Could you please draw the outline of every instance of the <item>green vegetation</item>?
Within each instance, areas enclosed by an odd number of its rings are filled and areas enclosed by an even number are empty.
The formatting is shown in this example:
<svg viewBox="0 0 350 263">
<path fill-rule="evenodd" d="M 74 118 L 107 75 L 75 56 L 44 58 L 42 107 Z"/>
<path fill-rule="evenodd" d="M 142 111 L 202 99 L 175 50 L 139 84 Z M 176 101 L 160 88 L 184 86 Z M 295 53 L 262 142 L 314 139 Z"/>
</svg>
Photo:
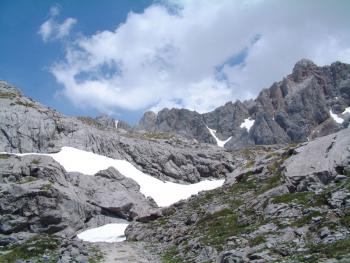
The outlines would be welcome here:
<svg viewBox="0 0 350 263">
<path fill-rule="evenodd" d="M 279 153 L 275 152 L 274 152 L 267 154 L 265 157 L 265 159 L 269 159 L 276 156 L 279 156 Z"/>
<path fill-rule="evenodd" d="M 313 217 L 321 216 L 322 214 L 318 211 L 313 211 L 308 214 L 298 219 L 291 224 L 296 227 L 301 227 L 305 225 L 311 221 Z"/>
<path fill-rule="evenodd" d="M 17 97 L 17 95 L 13 93 L 7 92 L 0 92 L 0 98 L 9 99 L 11 99 Z"/>
<path fill-rule="evenodd" d="M 41 190 L 48 191 L 53 188 L 53 183 L 51 182 L 49 182 L 41 186 Z"/>
<path fill-rule="evenodd" d="M 143 139 L 149 139 L 147 140 L 157 139 L 155 140 L 159 139 L 166 140 L 173 138 L 173 135 L 172 135 L 168 133 L 158 133 L 150 132 L 148 133 L 143 133 L 142 136 Z"/>
<path fill-rule="evenodd" d="M 97 247 L 93 247 L 91 250 L 92 253 L 94 253 L 94 255 L 89 257 L 88 262 L 89 263 L 96 263 L 103 262 L 103 258 L 104 258 L 103 254 Z"/>
<path fill-rule="evenodd" d="M 267 178 L 264 182 L 262 186 L 258 189 L 257 194 L 261 194 L 267 191 L 280 185 L 281 185 L 281 182 L 282 176 L 280 172 L 279 172 L 274 175 L 270 177 Z"/>
<path fill-rule="evenodd" d="M 21 100 L 19 100 L 17 99 L 15 103 L 18 105 L 21 105 L 25 107 L 35 107 L 35 104 L 34 103 Z"/>
<path fill-rule="evenodd" d="M 325 256 L 328 258 L 337 258 L 343 255 L 346 255 L 350 253 L 350 237 L 346 239 L 337 241 L 333 243 L 325 244 L 310 244 L 309 247 L 311 253 L 317 253 Z"/>
<path fill-rule="evenodd" d="M 340 223 L 349 228 L 350 228 L 350 215 L 346 215 L 340 219 Z"/>
<path fill-rule="evenodd" d="M 249 245 L 252 246 L 256 246 L 258 245 L 266 242 L 266 240 L 264 236 L 265 235 L 259 235 L 255 237 L 250 240 L 249 241 Z"/>
<path fill-rule="evenodd" d="M 309 204 L 310 200 L 310 199 L 314 194 L 315 193 L 307 192 L 296 192 L 292 193 L 288 193 L 278 196 L 274 197 L 272 200 L 273 203 L 289 203 L 294 202 L 300 204 L 305 205 Z"/>
<path fill-rule="evenodd" d="M 57 237 L 46 235 L 41 235 L 30 239 L 22 244 L 7 248 L 7 253 L 0 255 L 0 262 L 9 263 L 14 263 L 20 260 L 35 259 L 37 263 L 45 262 L 52 263 L 57 262 L 58 258 L 56 251 L 59 247 L 61 242 Z M 45 255 L 48 257 L 43 258 L 41 257 Z"/>
<path fill-rule="evenodd" d="M 25 176 L 27 177 L 23 177 L 19 182 L 19 184 L 23 184 L 32 182 L 37 180 L 37 178 L 30 176 Z"/>
<path fill-rule="evenodd" d="M 245 166 L 245 168 L 250 168 L 254 166 L 255 162 L 255 160 L 249 160 Z"/>
<path fill-rule="evenodd" d="M 253 225 L 241 224 L 239 221 L 238 215 L 230 209 L 224 209 L 222 210 L 208 215 L 200 219 L 196 224 L 197 229 L 201 235 L 201 243 L 208 245 L 213 246 L 219 251 L 221 251 L 223 245 L 229 237 L 239 234 L 251 232 Z"/>
<path fill-rule="evenodd" d="M 40 163 L 40 159 L 34 159 L 30 162 L 33 164 L 38 165 Z"/>
<path fill-rule="evenodd" d="M 162 257 L 162 261 L 165 263 L 182 263 L 184 262 L 182 258 L 178 255 L 177 247 L 176 246 L 172 246 L 166 250 Z"/>
<path fill-rule="evenodd" d="M 9 154 L 0 154 L 0 159 L 7 159 L 11 156 Z"/>
<path fill-rule="evenodd" d="M 102 125 L 94 119 L 90 117 L 80 116 L 78 116 L 77 119 L 90 126 L 97 127 L 95 128 L 102 129 Z"/>
</svg>

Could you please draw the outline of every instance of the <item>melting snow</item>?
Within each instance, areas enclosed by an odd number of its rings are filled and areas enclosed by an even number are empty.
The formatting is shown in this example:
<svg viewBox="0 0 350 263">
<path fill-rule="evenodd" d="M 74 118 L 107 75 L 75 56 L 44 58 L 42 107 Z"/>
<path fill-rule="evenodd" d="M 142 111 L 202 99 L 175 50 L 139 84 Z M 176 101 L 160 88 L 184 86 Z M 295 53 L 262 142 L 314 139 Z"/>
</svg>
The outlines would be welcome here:
<svg viewBox="0 0 350 263">
<path fill-rule="evenodd" d="M 350 113 L 350 107 L 348 107 L 341 113 L 343 114 Z"/>
<path fill-rule="evenodd" d="M 218 146 L 220 147 L 224 147 L 224 146 L 232 137 L 231 135 L 227 140 L 223 141 L 219 139 L 216 135 L 216 130 L 210 129 L 208 126 L 207 128 L 212 136 L 213 136 L 216 141 Z"/>
<path fill-rule="evenodd" d="M 333 113 L 331 109 L 330 112 L 330 114 L 334 121 L 339 124 L 341 124 L 345 121 L 341 118 L 337 116 L 339 115 Z"/>
<path fill-rule="evenodd" d="M 244 121 L 240 126 L 240 128 L 246 128 L 249 133 L 250 128 L 254 125 L 255 120 L 254 120 L 249 117 L 250 118 L 245 119 Z"/>
<path fill-rule="evenodd" d="M 140 185 L 140 192 L 146 196 L 151 196 L 159 206 L 168 206 L 180 200 L 185 199 L 203 190 L 210 190 L 218 187 L 223 184 L 224 180 L 206 180 L 193 184 L 181 184 L 170 182 L 164 182 L 142 172 L 125 160 L 117 160 L 93 153 L 70 147 L 62 147 L 60 152 L 52 154 L 47 154 L 29 153 L 32 154 L 50 156 L 58 162 L 69 172 L 78 172 L 89 175 L 93 175 L 99 171 L 112 167 L 118 170 L 121 174 L 134 180 Z M 18 154 L 21 155 L 28 155 L 28 153 L 24 154 Z"/>
<path fill-rule="evenodd" d="M 127 223 L 111 223 L 95 228 L 89 229 L 77 235 L 78 238 L 84 241 L 93 242 L 106 242 L 110 243 L 115 242 L 120 242 L 125 240 L 126 239 L 124 234 L 125 230 L 129 224 Z"/>
<path fill-rule="evenodd" d="M 116 168 L 121 174 L 134 180 L 140 185 L 140 192 L 147 196 L 151 196 L 159 206 L 168 206 L 182 199 L 185 199 L 203 190 L 210 190 L 221 186 L 225 180 L 214 180 L 212 181 L 206 180 L 193 184 L 179 184 L 171 182 L 164 182 L 142 172 L 125 160 L 117 160 L 89 152 L 70 147 L 62 147 L 61 151 L 57 153 L 51 154 L 26 153 L 16 155 L 28 155 L 32 154 L 50 156 L 58 162 L 69 172 L 78 172 L 89 175 L 93 175 L 99 171 L 112 167 Z M 80 239 L 91 242 L 119 242 L 125 240 L 124 233 L 128 223 L 114 223 L 84 231 L 77 235 Z"/>
</svg>

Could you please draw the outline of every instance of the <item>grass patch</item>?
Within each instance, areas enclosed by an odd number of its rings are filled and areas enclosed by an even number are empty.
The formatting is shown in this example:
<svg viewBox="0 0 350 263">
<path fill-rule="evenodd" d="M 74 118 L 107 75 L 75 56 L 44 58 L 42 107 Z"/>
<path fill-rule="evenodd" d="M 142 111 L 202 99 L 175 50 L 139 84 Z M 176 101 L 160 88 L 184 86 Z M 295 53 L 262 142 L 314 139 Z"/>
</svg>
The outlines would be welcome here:
<svg viewBox="0 0 350 263">
<path fill-rule="evenodd" d="M 35 107 L 35 104 L 34 103 L 20 100 L 16 100 L 15 104 L 24 106 L 25 107 Z"/>
<path fill-rule="evenodd" d="M 281 154 L 274 152 L 270 153 L 265 156 L 265 159 L 269 159 L 276 156 L 279 156 Z"/>
<path fill-rule="evenodd" d="M 245 168 L 250 168 L 254 166 L 255 162 L 255 160 L 249 160 L 245 166 Z"/>
<path fill-rule="evenodd" d="M 239 223 L 238 216 L 235 212 L 229 209 L 224 209 L 222 210 L 208 215 L 199 220 L 196 224 L 196 228 L 201 235 L 201 241 L 203 244 L 213 246 L 219 251 L 223 250 L 222 246 L 226 243 L 227 238 L 238 234 L 247 233 L 252 230 L 252 227 L 253 226 Z"/>
<path fill-rule="evenodd" d="M 293 202 L 304 205 L 308 205 L 310 203 L 310 199 L 314 194 L 315 193 L 307 192 L 296 192 L 292 193 L 288 193 L 273 197 L 272 202 L 275 203 L 289 203 Z"/>
<path fill-rule="evenodd" d="M 277 172 L 276 174 L 272 176 L 267 178 L 264 182 L 262 186 L 258 189 L 257 194 L 261 194 L 267 191 L 280 185 L 281 185 L 281 181 L 282 175 L 280 172 Z"/>
<path fill-rule="evenodd" d="M 301 227 L 305 225 L 311 221 L 313 217 L 321 216 L 322 214 L 318 211 L 313 211 L 308 214 L 298 219 L 292 223 L 292 226 L 299 227 Z"/>
<path fill-rule="evenodd" d="M 10 158 L 10 155 L 9 154 L 5 154 L 1 153 L 0 155 L 0 159 L 6 159 Z"/>
<path fill-rule="evenodd" d="M 94 119 L 90 117 L 80 116 L 78 116 L 77 119 L 86 124 L 90 126 L 92 126 L 98 128 L 98 129 L 102 129 L 103 126 L 98 122 Z"/>
<path fill-rule="evenodd" d="M 0 92 L 0 98 L 9 99 L 11 99 L 17 97 L 17 95 L 13 93 L 7 92 Z"/>
<path fill-rule="evenodd" d="M 345 216 L 340 219 L 340 223 L 349 228 L 350 228 L 350 215 L 347 215 Z"/>
<path fill-rule="evenodd" d="M 25 176 L 27 177 L 23 177 L 19 182 L 19 184 L 23 184 L 32 182 L 37 180 L 37 178 L 30 176 Z"/>
<path fill-rule="evenodd" d="M 252 246 L 256 246 L 258 245 L 266 242 L 266 237 L 265 239 L 264 235 L 259 235 L 255 237 L 250 240 L 249 239 L 249 244 L 252 248 Z"/>
<path fill-rule="evenodd" d="M 103 262 L 104 257 L 102 252 L 96 247 L 93 247 L 91 250 L 92 253 L 94 253 L 94 255 L 89 257 L 88 262 L 89 263 L 98 263 Z"/>
<path fill-rule="evenodd" d="M 148 133 L 143 133 L 142 136 L 143 139 L 160 139 L 167 140 L 173 138 L 173 135 L 172 135 L 168 133 L 160 133 L 150 132 Z"/>
<path fill-rule="evenodd" d="M 40 164 L 40 159 L 33 159 L 31 162 L 31 163 L 36 165 Z"/>
<path fill-rule="evenodd" d="M 9 252 L 0 256 L 0 262 L 9 263 L 13 263 L 21 260 L 25 260 L 34 259 L 34 262 L 48 262 L 52 263 L 58 261 L 58 255 L 54 254 L 59 247 L 61 243 L 59 239 L 53 236 L 41 235 L 30 239 L 22 244 L 7 248 Z M 42 258 L 43 255 L 48 255 L 50 259 Z"/>
<path fill-rule="evenodd" d="M 309 245 L 310 251 L 312 253 L 318 253 L 324 255 L 328 258 L 338 258 L 343 255 L 348 255 L 350 252 L 350 237 L 346 239 L 337 241 L 333 243 L 327 244 L 313 244 Z"/>
<path fill-rule="evenodd" d="M 182 263 L 184 262 L 182 258 L 178 255 L 177 247 L 176 246 L 172 246 L 166 250 L 162 256 L 162 262 L 167 263 Z"/>
<path fill-rule="evenodd" d="M 46 191 L 48 191 L 52 189 L 53 187 L 53 183 L 49 182 L 47 183 L 43 185 L 42 185 L 40 189 Z"/>
</svg>

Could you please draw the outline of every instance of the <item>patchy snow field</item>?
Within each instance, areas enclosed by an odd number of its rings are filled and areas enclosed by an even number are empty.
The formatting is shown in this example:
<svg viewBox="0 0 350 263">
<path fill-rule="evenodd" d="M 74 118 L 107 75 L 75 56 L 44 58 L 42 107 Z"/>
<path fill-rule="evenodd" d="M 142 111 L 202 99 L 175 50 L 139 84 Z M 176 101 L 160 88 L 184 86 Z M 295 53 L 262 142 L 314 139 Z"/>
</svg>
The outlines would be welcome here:
<svg viewBox="0 0 350 263">
<path fill-rule="evenodd" d="M 192 184 L 179 184 L 171 182 L 164 182 L 144 173 L 125 160 L 117 160 L 100 155 L 70 147 L 62 147 L 61 151 L 57 153 L 51 154 L 26 153 L 16 155 L 31 155 L 29 154 L 50 156 L 59 163 L 69 172 L 78 172 L 92 176 L 99 171 L 109 167 L 113 167 L 126 177 L 133 179 L 140 185 L 140 192 L 146 196 L 151 196 L 159 206 L 168 206 L 180 200 L 185 199 L 203 190 L 208 190 L 216 188 L 223 184 L 225 180 L 215 180 L 211 181 L 207 180 Z M 91 242 L 119 242 L 125 240 L 124 231 L 128 224 L 126 223 L 115 223 L 105 225 L 94 229 L 90 229 L 78 234 L 78 238 Z"/>
<path fill-rule="evenodd" d="M 216 135 L 216 130 L 210 129 L 208 126 L 207 128 L 212 136 L 213 136 L 216 141 L 218 146 L 220 147 L 224 147 L 224 146 L 232 137 L 232 136 L 227 139 L 228 140 L 223 141 L 219 139 Z"/>
</svg>

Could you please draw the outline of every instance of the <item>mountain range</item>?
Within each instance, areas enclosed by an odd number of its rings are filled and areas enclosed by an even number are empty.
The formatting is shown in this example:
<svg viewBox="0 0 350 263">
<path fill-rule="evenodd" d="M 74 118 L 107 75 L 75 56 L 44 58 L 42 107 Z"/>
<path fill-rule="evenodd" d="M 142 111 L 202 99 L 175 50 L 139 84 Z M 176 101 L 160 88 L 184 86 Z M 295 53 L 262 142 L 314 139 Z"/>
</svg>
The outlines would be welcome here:
<svg viewBox="0 0 350 263">
<path fill-rule="evenodd" d="M 223 263 L 236 262 L 350 262 L 350 65 L 338 62 L 320 68 L 309 60 L 302 59 L 295 65 L 292 73 L 261 92 L 255 100 L 230 102 L 210 112 L 202 114 L 185 109 L 164 109 L 156 113 L 147 111 L 136 126 L 132 126 L 124 121 L 105 116 L 94 118 L 82 116 L 66 116 L 26 96 L 18 88 L 0 80 L 0 262 L 61 262 L 218 262 Z"/>
</svg>

